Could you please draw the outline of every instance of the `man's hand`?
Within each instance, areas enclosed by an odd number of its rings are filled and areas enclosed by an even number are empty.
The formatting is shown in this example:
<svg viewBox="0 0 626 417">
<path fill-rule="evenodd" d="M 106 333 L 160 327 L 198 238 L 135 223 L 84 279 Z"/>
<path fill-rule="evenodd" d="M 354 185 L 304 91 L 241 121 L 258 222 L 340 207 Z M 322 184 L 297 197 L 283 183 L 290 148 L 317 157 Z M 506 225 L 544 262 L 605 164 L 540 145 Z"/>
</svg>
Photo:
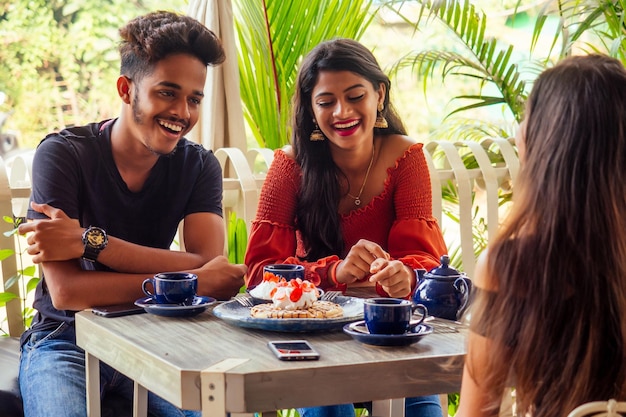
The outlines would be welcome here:
<svg viewBox="0 0 626 417">
<path fill-rule="evenodd" d="M 36 211 L 46 215 L 48 219 L 36 220 L 21 224 L 17 229 L 20 234 L 31 233 L 27 238 L 27 253 L 32 256 L 32 261 L 35 263 L 54 261 L 62 261 L 79 258 L 81 257 L 83 252 L 82 235 L 84 229 L 80 227 L 78 220 L 69 218 L 61 209 L 55 208 L 47 204 L 40 204 L 31 202 L 31 208 Z"/>
<path fill-rule="evenodd" d="M 242 264 L 231 264 L 225 256 L 217 256 L 198 269 L 190 271 L 198 275 L 198 294 L 203 295 L 210 296 L 219 300 L 227 300 L 238 293 L 239 289 L 244 285 L 244 281 L 243 277 L 247 270 L 246 266 Z"/>
</svg>

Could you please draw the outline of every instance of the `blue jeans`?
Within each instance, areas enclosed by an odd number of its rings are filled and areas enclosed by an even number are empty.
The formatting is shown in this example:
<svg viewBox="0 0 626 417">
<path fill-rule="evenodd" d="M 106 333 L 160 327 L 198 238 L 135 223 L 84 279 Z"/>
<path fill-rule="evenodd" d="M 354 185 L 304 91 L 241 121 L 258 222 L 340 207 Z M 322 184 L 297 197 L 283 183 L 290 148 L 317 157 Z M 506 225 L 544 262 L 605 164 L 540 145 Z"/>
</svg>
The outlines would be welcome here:
<svg viewBox="0 0 626 417">
<path fill-rule="evenodd" d="M 75 344 L 75 335 L 73 326 L 63 324 L 54 330 L 34 332 L 24 344 L 22 348 L 19 379 L 21 393 L 23 400 L 25 417 L 53 416 L 58 417 L 86 417 L 86 398 L 85 357 L 84 351 Z M 102 363 L 100 367 L 101 391 L 101 398 L 112 392 L 131 401 L 133 397 L 133 381 Z M 148 393 L 148 411 L 151 416 L 166 417 L 200 416 L 201 412 L 181 410 L 152 393 Z"/>
<path fill-rule="evenodd" d="M 414 397 L 405 399 L 405 417 L 442 417 L 443 413 L 441 408 L 441 404 L 438 395 L 432 395 L 430 396 Z M 319 407 L 301 408 L 297 409 L 301 417 L 355 417 L 355 412 L 353 404 L 344 404 L 342 405 L 325 406 Z M 371 403 L 366 403 L 366 407 L 371 415 Z"/>
</svg>

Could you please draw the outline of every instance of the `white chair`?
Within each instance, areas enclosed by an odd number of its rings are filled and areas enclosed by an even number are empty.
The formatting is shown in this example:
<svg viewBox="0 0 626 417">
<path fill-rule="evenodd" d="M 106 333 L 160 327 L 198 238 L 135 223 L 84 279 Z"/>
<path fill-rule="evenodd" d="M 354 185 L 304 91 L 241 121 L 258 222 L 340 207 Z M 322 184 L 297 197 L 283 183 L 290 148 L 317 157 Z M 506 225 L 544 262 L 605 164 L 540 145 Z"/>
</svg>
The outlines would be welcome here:
<svg viewBox="0 0 626 417">
<path fill-rule="evenodd" d="M 626 402 L 619 402 L 613 399 L 606 401 L 599 401 L 586 403 L 579 406 L 572 411 L 567 417 L 621 417 L 626 416 L 626 406 Z"/>
</svg>

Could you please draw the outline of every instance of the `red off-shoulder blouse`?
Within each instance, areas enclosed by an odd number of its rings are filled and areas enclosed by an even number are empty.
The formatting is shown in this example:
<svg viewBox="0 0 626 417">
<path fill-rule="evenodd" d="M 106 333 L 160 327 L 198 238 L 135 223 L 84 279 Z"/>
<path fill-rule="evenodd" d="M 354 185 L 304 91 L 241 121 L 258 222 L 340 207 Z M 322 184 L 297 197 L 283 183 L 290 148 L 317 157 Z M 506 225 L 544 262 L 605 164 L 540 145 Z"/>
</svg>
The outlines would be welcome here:
<svg viewBox="0 0 626 417">
<path fill-rule="evenodd" d="M 448 252 L 440 228 L 432 213 L 432 198 L 429 172 L 421 144 L 414 144 L 396 161 L 395 166 L 388 168 L 388 175 L 383 192 L 372 199 L 369 204 L 341 216 L 342 233 L 345 243 L 345 253 L 329 256 L 313 262 L 304 262 L 300 260 L 304 253 L 303 245 L 295 225 L 295 216 L 301 176 L 300 167 L 281 150 L 275 150 L 274 159 L 268 171 L 261 193 L 255 220 L 252 225 L 245 261 L 248 268 L 245 284 L 251 288 L 262 282 L 263 265 L 278 263 L 302 264 L 305 268 L 305 278 L 321 288 L 345 290 L 345 285 L 337 285 L 332 276 L 337 265 L 359 239 L 366 239 L 377 243 L 395 259 L 399 260 L 413 269 L 421 268 L 429 270 L 439 265 L 440 256 Z M 376 291 L 383 296 L 388 295 L 378 286 Z"/>
</svg>

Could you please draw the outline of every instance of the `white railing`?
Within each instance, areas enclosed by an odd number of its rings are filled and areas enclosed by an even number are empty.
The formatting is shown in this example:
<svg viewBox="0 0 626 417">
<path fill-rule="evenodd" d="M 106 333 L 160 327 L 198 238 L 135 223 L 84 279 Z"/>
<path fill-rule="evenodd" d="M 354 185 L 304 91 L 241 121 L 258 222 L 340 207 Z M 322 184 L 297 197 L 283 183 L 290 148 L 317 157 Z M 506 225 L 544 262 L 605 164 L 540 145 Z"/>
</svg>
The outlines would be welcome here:
<svg viewBox="0 0 626 417">
<path fill-rule="evenodd" d="M 460 247 L 462 259 L 462 270 L 472 277 L 475 263 L 474 239 L 475 213 L 485 219 L 488 241 L 494 236 L 503 215 L 503 209 L 499 207 L 500 195 L 511 191 L 511 184 L 515 180 L 519 167 L 517 155 L 511 140 L 497 139 L 486 139 L 481 142 L 459 142 L 433 141 L 425 144 L 426 156 L 431 176 L 434 214 L 442 226 L 448 248 Z M 233 211 L 244 220 L 249 229 L 256 212 L 260 191 L 267 171 L 273 159 L 273 151 L 269 149 L 250 149 L 245 153 L 237 148 L 222 148 L 214 151 L 223 169 L 225 220 Z M 34 151 L 25 151 L 4 162 L 0 157 L 0 216 L 12 215 L 25 216 L 30 190 L 30 168 Z M 6 304 L 9 331 L 10 335 L 19 335 L 23 329 L 20 312 L 21 308 L 19 299 Z M 2 260 L 2 279 L 6 284 L 17 271 L 15 256 Z M 454 184 L 458 197 L 458 206 L 442 198 L 442 190 L 450 181 Z M 0 235 L 0 249 L 15 249 L 15 238 Z M 474 156 L 476 167 L 467 169 L 463 161 L 463 156 Z M 503 162 L 493 163 L 488 153 L 498 154 Z M 11 230 L 12 226 L 2 220 L 0 232 Z M 458 217 L 458 222 L 449 220 L 444 212 L 449 212 Z M 7 291 L 19 293 L 18 284 L 14 283 Z"/>
</svg>

